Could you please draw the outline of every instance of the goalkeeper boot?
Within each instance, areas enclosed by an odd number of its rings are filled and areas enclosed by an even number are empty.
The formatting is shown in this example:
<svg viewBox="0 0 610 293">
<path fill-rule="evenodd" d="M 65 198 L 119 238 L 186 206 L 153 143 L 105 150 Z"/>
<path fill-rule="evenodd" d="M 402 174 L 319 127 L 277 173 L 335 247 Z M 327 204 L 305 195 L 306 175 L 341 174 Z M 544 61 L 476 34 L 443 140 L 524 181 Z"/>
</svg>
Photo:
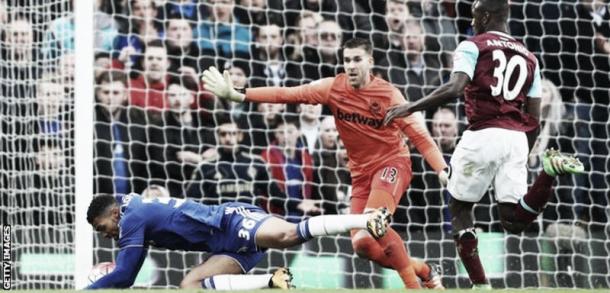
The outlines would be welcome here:
<svg viewBox="0 0 610 293">
<path fill-rule="evenodd" d="M 367 229 L 370 234 L 376 239 L 383 237 L 387 231 L 387 228 L 389 224 L 391 219 L 391 215 L 387 208 L 379 208 L 370 213 L 369 212 L 369 217 L 367 221 Z"/>
<path fill-rule="evenodd" d="M 294 288 L 292 284 L 293 277 L 289 269 L 284 267 L 281 267 L 276 270 L 269 281 L 269 288 L 273 288 L 284 289 L 284 290 Z"/>
<path fill-rule="evenodd" d="M 544 172 L 550 176 L 564 175 L 569 174 L 579 174 L 584 172 L 584 167 L 582 163 L 575 157 L 570 155 L 562 154 L 558 151 L 552 148 L 545 151 L 542 159 Z"/>
<path fill-rule="evenodd" d="M 427 280 L 423 281 L 423 284 L 427 289 L 445 290 L 445 288 L 442 284 L 442 269 L 440 265 L 426 262 L 426 265 L 428 265 L 430 270 L 430 272 L 427 278 Z"/>
</svg>

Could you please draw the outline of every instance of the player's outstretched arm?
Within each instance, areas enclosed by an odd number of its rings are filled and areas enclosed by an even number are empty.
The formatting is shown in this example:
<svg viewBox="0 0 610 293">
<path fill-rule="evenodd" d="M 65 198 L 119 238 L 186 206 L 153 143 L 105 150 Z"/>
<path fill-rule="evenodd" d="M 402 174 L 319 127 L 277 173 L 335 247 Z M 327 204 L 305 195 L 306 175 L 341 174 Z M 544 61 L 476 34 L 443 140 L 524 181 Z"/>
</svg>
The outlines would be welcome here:
<svg viewBox="0 0 610 293">
<path fill-rule="evenodd" d="M 401 117 L 405 117 L 415 112 L 430 109 L 447 103 L 463 95 L 464 88 L 471 81 L 467 74 L 460 72 L 455 72 L 451 77 L 450 81 L 441 86 L 427 96 L 415 102 L 396 106 L 388 110 L 383 121 L 384 125 L 388 125 L 393 119 Z"/>
<path fill-rule="evenodd" d="M 241 93 L 234 89 L 228 70 L 222 74 L 213 66 L 203 72 L 202 80 L 204 83 L 204 88 L 220 98 L 238 102 L 246 101 L 261 103 L 296 103 L 319 104 L 326 104 L 330 90 L 333 84 L 334 78 L 326 78 L 304 85 L 293 87 L 263 87 L 247 89 L 245 94 Z"/>
<path fill-rule="evenodd" d="M 142 247 L 126 247 L 121 249 L 117 256 L 116 263 L 116 268 L 109 274 L 101 278 L 86 288 L 87 289 L 121 288 L 128 288 L 132 286 L 143 263 L 146 255 L 146 250 Z"/>
</svg>

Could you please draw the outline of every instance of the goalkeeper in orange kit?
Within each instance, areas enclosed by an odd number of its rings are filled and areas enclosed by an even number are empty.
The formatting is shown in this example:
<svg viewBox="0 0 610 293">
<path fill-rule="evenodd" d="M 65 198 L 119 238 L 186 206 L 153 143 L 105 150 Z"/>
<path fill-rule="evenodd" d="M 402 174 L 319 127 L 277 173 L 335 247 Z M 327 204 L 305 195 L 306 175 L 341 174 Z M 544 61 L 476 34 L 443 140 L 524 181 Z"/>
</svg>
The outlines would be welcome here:
<svg viewBox="0 0 610 293">
<path fill-rule="evenodd" d="M 421 116 L 412 115 L 386 126 L 382 122 L 387 109 L 406 102 L 399 90 L 384 80 L 373 76 L 371 70 L 374 64 L 370 42 L 363 39 L 353 39 L 346 42 L 343 48 L 343 61 L 346 72 L 331 78 L 325 78 L 299 87 L 267 87 L 247 89 L 243 94 L 234 89 L 228 72 L 220 73 L 214 66 L 203 72 L 203 80 L 206 89 L 220 98 L 238 102 L 291 103 L 323 104 L 329 107 L 335 118 L 337 129 L 347 151 L 353 186 L 351 202 L 351 209 L 354 214 L 366 213 L 380 207 L 387 207 L 392 214 L 411 180 L 411 163 L 408 150 L 403 138 L 403 132 L 437 173 L 442 183 L 447 181 L 446 165 L 440 152 L 428 132 Z M 365 230 L 355 230 L 351 232 L 354 251 L 360 256 L 374 261 L 385 267 L 391 268 L 397 271 L 407 288 L 420 288 L 418 277 L 427 288 L 444 289 L 441 280 L 439 265 L 431 265 L 415 259 L 410 259 L 400 236 L 391 227 L 383 238 L 375 239 Z"/>
</svg>

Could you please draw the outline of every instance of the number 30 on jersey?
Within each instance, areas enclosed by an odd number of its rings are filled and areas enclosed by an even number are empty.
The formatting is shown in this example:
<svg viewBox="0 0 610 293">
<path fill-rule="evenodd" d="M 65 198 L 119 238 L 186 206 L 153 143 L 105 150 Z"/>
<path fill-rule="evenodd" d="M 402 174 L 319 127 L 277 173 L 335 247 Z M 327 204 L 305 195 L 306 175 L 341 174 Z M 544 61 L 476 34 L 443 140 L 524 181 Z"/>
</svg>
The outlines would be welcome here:
<svg viewBox="0 0 610 293">
<path fill-rule="evenodd" d="M 497 80 L 497 84 L 491 86 L 492 96 L 498 96 L 502 94 L 504 99 L 509 101 L 513 100 L 518 96 L 522 89 L 527 77 L 527 68 L 526 61 L 521 55 L 514 55 L 507 61 L 506 56 L 502 50 L 494 50 L 492 53 L 492 57 L 494 61 L 498 61 L 498 66 L 494 67 L 493 75 Z M 516 81 L 512 88 L 509 88 L 509 84 L 515 72 L 515 69 L 518 69 L 518 76 Z"/>
</svg>

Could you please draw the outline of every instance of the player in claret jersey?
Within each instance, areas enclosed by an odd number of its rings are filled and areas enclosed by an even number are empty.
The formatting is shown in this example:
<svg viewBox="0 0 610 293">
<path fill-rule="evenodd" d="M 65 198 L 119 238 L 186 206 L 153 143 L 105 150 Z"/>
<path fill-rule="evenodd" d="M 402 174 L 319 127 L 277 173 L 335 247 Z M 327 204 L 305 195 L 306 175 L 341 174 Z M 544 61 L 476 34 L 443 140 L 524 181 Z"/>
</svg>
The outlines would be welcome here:
<svg viewBox="0 0 610 293">
<path fill-rule="evenodd" d="M 408 149 L 404 142 L 403 132 L 407 136 L 436 172 L 441 180 L 447 179 L 446 165 L 440 152 L 428 132 L 421 116 L 410 116 L 388 126 L 382 125 L 384 113 L 393 106 L 407 103 L 399 90 L 387 82 L 372 75 L 371 70 L 374 64 L 370 42 L 363 39 L 353 39 L 346 42 L 343 47 L 343 60 L 346 73 L 339 74 L 335 77 L 322 79 L 306 85 L 286 88 L 276 87 L 268 87 L 247 89 L 244 95 L 233 88 L 228 72 L 224 72 L 224 76 L 214 66 L 204 72 L 203 77 L 205 88 L 221 98 L 240 102 L 293 103 L 323 104 L 328 106 L 334 115 L 338 131 L 347 151 L 352 179 L 351 211 L 355 214 L 365 213 L 384 206 L 393 212 L 411 180 L 411 165 Z M 410 259 L 400 236 L 391 228 L 385 236 L 375 240 L 366 230 L 352 230 L 352 244 L 357 254 L 397 271 L 407 288 L 420 288 L 418 276 L 427 288 L 442 289 L 439 266 L 431 265 L 415 259 Z"/>
<path fill-rule="evenodd" d="M 477 238 L 474 228 L 472 214 L 473 204 L 479 201 L 493 182 L 502 225 L 511 233 L 520 233 L 537 217 L 552 194 L 554 176 L 584 172 L 583 166 L 577 159 L 559 153 L 551 149 L 546 151 L 543 157 L 544 172 L 539 175 L 531 188 L 527 191 L 527 158 L 538 133 L 538 122 L 540 109 L 541 85 L 540 68 L 536 57 L 519 42 L 507 34 L 507 22 L 509 7 L 508 0 L 477 0 L 472 5 L 472 25 L 477 35 L 459 44 L 454 55 L 454 68 L 450 81 L 439 88 L 426 97 L 412 104 L 399 106 L 388 111 L 384 123 L 399 117 L 407 117 L 413 113 L 442 105 L 464 94 L 469 127 L 464 133 L 451 159 L 448 189 L 452 196 L 449 208 L 452 214 L 452 223 L 457 250 L 475 287 L 490 288 L 477 253 Z"/>
</svg>

